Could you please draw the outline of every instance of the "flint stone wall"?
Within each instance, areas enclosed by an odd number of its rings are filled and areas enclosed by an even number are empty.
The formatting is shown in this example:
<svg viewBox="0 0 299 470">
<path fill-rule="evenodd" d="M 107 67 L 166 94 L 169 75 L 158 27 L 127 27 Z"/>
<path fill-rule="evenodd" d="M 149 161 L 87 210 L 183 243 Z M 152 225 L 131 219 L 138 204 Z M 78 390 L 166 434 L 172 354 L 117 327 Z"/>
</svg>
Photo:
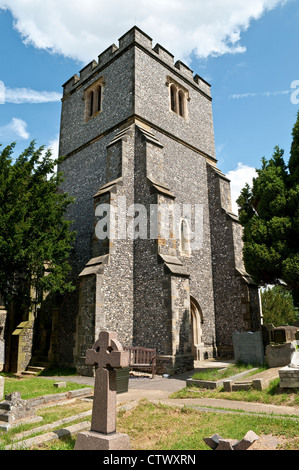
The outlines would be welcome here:
<svg viewBox="0 0 299 470">
<path fill-rule="evenodd" d="M 64 85 L 61 124 L 60 153 L 67 156 L 60 168 L 64 173 L 65 179 L 61 189 L 76 198 L 76 203 L 68 210 L 68 218 L 74 221 L 73 228 L 78 233 L 72 259 L 72 277 L 79 288 L 63 300 L 59 315 L 58 364 L 71 366 L 75 350 L 82 359 L 83 352 L 77 342 L 82 330 L 84 343 L 91 347 L 100 327 L 116 330 L 121 344 L 157 348 L 158 355 L 164 356 L 163 363 L 187 363 L 190 359 L 191 324 L 190 311 L 190 294 L 198 303 L 202 311 L 202 338 L 206 357 L 214 355 L 219 345 L 231 353 L 233 349 L 231 331 L 246 330 L 251 320 L 250 304 L 254 305 L 247 284 L 244 289 L 242 269 L 240 225 L 230 215 L 229 182 L 217 174 L 210 86 L 180 62 L 174 63 L 172 55 L 158 45 L 153 50 L 151 38 L 137 28 L 133 28 L 119 40 L 119 48 L 113 45 L 101 54 L 98 62 L 94 61 Z M 83 320 L 78 313 L 80 290 L 78 277 L 91 258 L 107 253 L 95 253 L 94 224 L 95 224 L 93 198 L 96 193 L 115 178 L 121 178 L 110 195 L 116 204 L 119 196 L 127 196 L 128 204 L 137 203 L 147 206 L 156 202 L 198 205 L 203 206 L 203 239 L 201 247 L 187 256 L 182 255 L 180 244 L 171 237 L 167 240 L 115 240 L 109 244 L 110 261 L 96 281 L 101 283 L 99 301 L 94 315 L 89 313 L 90 325 L 80 324 Z M 103 77 L 103 98 L 102 111 L 86 122 L 84 98 L 88 87 Z M 186 90 L 189 97 L 187 104 L 188 112 L 184 118 L 170 110 L 169 81 L 173 81 Z M 158 255 L 169 255 L 177 258 L 182 265 L 182 270 L 189 273 L 189 282 L 184 274 L 165 272 L 167 263 L 158 263 Z M 158 195 L 154 193 L 152 179 L 164 186 Z M 86 291 L 97 295 L 98 289 L 86 282 Z"/>
</svg>

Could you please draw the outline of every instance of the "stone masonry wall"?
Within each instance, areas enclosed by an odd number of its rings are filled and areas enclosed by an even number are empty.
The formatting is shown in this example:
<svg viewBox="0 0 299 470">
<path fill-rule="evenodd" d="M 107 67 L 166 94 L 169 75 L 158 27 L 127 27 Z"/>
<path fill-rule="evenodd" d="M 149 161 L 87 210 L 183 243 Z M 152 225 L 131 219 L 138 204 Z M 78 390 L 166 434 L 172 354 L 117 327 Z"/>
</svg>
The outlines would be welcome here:
<svg viewBox="0 0 299 470">
<path fill-rule="evenodd" d="M 104 327 L 118 331 L 119 342 L 157 348 L 159 354 L 170 357 L 171 368 L 175 357 L 190 357 L 190 294 L 203 311 L 202 338 L 207 356 L 212 356 L 217 345 L 232 348 L 231 332 L 235 329 L 245 329 L 247 324 L 243 317 L 248 306 L 239 303 L 244 292 L 242 275 L 236 275 L 240 257 L 240 249 L 236 249 L 239 236 L 235 221 L 227 216 L 229 203 L 229 192 L 216 167 L 212 109 L 210 86 L 180 61 L 175 62 L 173 56 L 160 45 L 153 47 L 151 38 L 135 27 L 119 39 L 119 46 L 111 46 L 64 85 L 61 120 L 60 155 L 68 156 L 60 167 L 66 177 L 61 189 L 77 199 L 68 212 L 68 218 L 73 221 L 73 229 L 77 231 L 76 243 L 72 255 L 72 277 L 77 286 L 76 292 L 63 299 L 59 315 L 59 363 L 72 364 L 74 351 L 80 351 L 76 324 L 80 294 L 78 277 L 88 262 L 96 256 L 109 253 L 109 261 L 104 267 L 97 281 L 101 300 L 95 309 L 95 317 L 89 331 L 90 338 Z M 148 240 L 113 237 L 108 245 L 98 243 L 94 234 L 95 223 L 93 197 L 97 194 L 99 198 L 109 195 L 111 203 L 116 207 L 126 198 L 127 207 L 134 203 L 143 204 L 149 210 L 151 204 L 164 203 L 172 210 L 177 205 L 188 222 L 192 233 L 198 231 L 195 225 L 195 207 L 199 207 L 199 246 L 183 254 L 181 241 L 171 233 L 168 239 Z M 103 85 L 103 97 L 102 110 L 89 120 L 85 120 L 86 90 L 99 79 Z M 174 82 L 184 89 L 187 97 L 185 118 L 170 109 L 170 82 Z M 190 214 L 183 214 L 184 204 L 193 207 Z M 134 223 L 135 213 L 130 213 L 127 224 Z M 170 256 L 170 269 L 167 261 L 159 256 Z"/>
<path fill-rule="evenodd" d="M 216 323 L 217 346 L 220 355 L 227 356 L 233 356 L 233 351 L 232 334 L 237 331 L 241 333 L 250 329 L 250 312 L 247 311 L 250 306 L 250 300 L 247 286 L 242 276 L 245 272 L 242 261 L 242 251 L 239 246 L 242 245 L 242 239 L 237 237 L 239 232 L 235 225 L 239 224 L 236 217 L 231 214 L 231 209 L 229 193 L 230 192 L 228 180 L 218 171 L 209 166 L 208 170 L 209 178 L 210 212 L 211 235 L 213 267 L 213 277 Z"/>
</svg>

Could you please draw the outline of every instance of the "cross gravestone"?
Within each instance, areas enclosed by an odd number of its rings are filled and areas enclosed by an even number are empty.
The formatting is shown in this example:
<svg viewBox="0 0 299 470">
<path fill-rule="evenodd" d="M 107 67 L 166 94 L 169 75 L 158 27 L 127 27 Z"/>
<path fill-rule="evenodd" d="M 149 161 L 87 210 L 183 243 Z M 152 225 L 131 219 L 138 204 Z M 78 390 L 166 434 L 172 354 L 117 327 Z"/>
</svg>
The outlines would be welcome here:
<svg viewBox="0 0 299 470">
<path fill-rule="evenodd" d="M 116 333 L 104 331 L 100 333 L 99 338 L 91 350 L 87 350 L 86 357 L 86 364 L 95 366 L 96 367 L 91 427 L 90 431 L 79 433 L 74 450 L 130 450 L 130 443 L 128 435 L 122 434 L 116 432 L 116 369 L 128 367 L 129 363 L 129 353 L 123 350 L 122 345 L 118 342 Z"/>
</svg>

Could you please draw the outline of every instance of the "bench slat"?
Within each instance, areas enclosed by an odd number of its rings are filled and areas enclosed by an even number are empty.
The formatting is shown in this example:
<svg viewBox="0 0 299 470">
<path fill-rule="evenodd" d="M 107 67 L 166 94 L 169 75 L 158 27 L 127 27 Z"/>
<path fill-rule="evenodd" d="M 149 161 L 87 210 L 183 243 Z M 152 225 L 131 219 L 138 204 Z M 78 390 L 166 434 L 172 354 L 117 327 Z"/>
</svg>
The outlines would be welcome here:
<svg viewBox="0 0 299 470">
<path fill-rule="evenodd" d="M 125 345 L 124 350 L 129 351 L 129 366 L 133 368 L 152 368 L 152 377 L 153 379 L 155 374 L 156 360 L 156 349 L 152 349 L 139 347 L 126 347 Z"/>
</svg>

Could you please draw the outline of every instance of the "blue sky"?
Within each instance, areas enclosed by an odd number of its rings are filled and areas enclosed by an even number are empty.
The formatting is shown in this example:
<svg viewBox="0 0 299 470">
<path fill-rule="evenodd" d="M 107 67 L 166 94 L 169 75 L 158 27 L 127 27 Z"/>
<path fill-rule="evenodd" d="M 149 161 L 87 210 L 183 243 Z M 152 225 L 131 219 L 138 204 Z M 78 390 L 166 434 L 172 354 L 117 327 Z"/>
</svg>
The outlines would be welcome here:
<svg viewBox="0 0 299 470">
<path fill-rule="evenodd" d="M 246 180 L 250 182 L 263 156 L 270 158 L 276 145 L 282 147 L 288 160 L 291 141 L 291 133 L 299 107 L 299 0 L 252 0 L 248 6 L 241 0 L 153 0 L 149 3 L 144 0 L 125 2 L 115 0 L 112 4 L 102 0 L 72 1 L 72 11 L 69 10 L 69 0 L 0 0 L 0 141 L 4 145 L 17 140 L 17 152 L 23 150 L 35 138 L 38 145 L 52 146 L 56 154 L 59 133 L 62 84 L 105 49 L 113 43 L 118 44 L 118 38 L 135 24 L 153 38 L 153 46 L 158 42 L 172 52 L 177 60 L 185 60 L 193 70 L 211 83 L 212 87 L 216 150 L 219 168 L 231 178 L 233 197 L 238 194 Z M 1 81 L 5 88 L 5 101 L 1 99 Z M 98 16 L 91 10 L 101 8 Z"/>
</svg>

